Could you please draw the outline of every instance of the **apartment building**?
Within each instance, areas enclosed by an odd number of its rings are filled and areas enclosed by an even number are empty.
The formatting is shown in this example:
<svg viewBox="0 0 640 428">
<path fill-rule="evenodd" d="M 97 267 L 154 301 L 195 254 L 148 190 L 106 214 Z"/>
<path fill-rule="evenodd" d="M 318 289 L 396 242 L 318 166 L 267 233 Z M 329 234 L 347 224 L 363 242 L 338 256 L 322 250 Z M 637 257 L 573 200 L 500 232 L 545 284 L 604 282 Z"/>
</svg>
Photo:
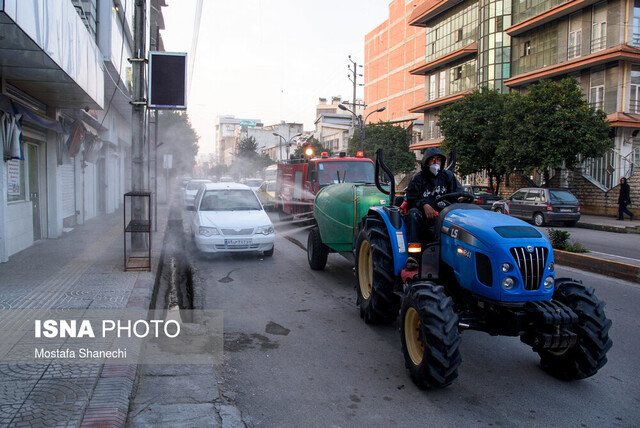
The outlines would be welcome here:
<svg viewBox="0 0 640 428">
<path fill-rule="evenodd" d="M 424 77 L 424 96 L 421 102 L 410 108 L 410 112 L 423 114 L 425 127 L 422 141 L 411 146 L 415 150 L 440 144 L 443 138 L 437 125 L 438 115 L 443 108 L 476 89 L 484 86 L 504 92 L 511 91 L 526 92 L 527 86 L 542 79 L 560 79 L 570 76 L 576 76 L 589 103 L 604 110 L 613 128 L 615 147 L 601 159 L 585 159 L 581 171 L 558 173 L 555 178 L 558 185 L 572 188 L 588 206 L 611 205 L 612 191 L 621 176 L 630 176 L 634 164 L 639 167 L 640 95 L 640 1 L 529 0 L 517 2 L 501 1 L 480 1 L 426 0 L 416 7 L 409 20 L 410 25 L 425 28 L 426 49 L 422 62 L 410 70 L 410 74 Z"/>
<path fill-rule="evenodd" d="M 45 0 L 6 0 L 0 3 L 0 28 L 5 36 L 0 41 L 0 69 L 1 73 L 0 116 L 3 128 L 3 158 L 0 162 L 0 263 L 41 239 L 60 237 L 65 227 L 72 227 L 100 214 L 113 212 L 120 207 L 123 194 L 130 188 L 131 153 L 131 91 L 130 65 L 127 59 L 132 57 L 134 0 L 64 0 L 53 2 Z M 156 26 L 162 25 L 161 10 L 165 0 L 151 0 L 149 20 Z M 162 43 L 158 39 L 155 44 L 161 49 Z"/>
<path fill-rule="evenodd" d="M 422 119 L 422 115 L 408 110 L 424 100 L 424 80 L 421 76 L 409 74 L 409 70 L 424 62 L 425 52 L 425 29 L 409 25 L 409 19 L 416 8 L 421 4 L 422 0 L 395 0 L 389 3 L 389 18 L 374 29 L 365 35 L 364 98 L 367 104 L 363 118 L 371 113 L 368 122 L 386 121 L 409 124 L 413 121 Z M 384 112 L 372 113 L 381 107 L 385 107 Z"/>
</svg>

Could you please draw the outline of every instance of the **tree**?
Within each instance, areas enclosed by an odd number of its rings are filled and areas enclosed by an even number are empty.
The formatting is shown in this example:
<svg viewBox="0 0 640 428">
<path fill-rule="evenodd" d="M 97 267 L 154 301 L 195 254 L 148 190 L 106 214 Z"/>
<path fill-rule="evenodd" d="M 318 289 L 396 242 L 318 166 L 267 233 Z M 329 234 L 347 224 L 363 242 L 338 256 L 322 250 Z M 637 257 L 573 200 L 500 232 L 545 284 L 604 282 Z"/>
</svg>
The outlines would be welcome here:
<svg viewBox="0 0 640 428">
<path fill-rule="evenodd" d="M 400 126 L 393 125 L 388 122 L 381 122 L 374 124 L 370 124 L 366 126 L 365 139 L 363 145 L 365 155 L 373 157 L 378 148 L 384 148 L 384 160 L 394 174 L 407 173 L 414 171 L 416 160 L 414 153 L 409 149 L 410 143 L 410 134 L 406 129 Z M 352 156 L 356 154 L 360 149 L 361 142 L 358 130 L 349 141 L 348 154 Z"/>
<path fill-rule="evenodd" d="M 237 156 L 241 158 L 250 159 L 254 158 L 258 156 L 257 152 L 256 152 L 258 145 L 254 137 L 250 136 L 248 137 L 244 136 L 237 146 Z"/>
<path fill-rule="evenodd" d="M 495 152 L 504 161 L 507 168 L 530 171 L 536 168 L 543 170 L 545 175 L 545 185 L 548 185 L 548 168 L 566 167 L 572 169 L 578 164 L 580 154 L 584 157 L 601 157 L 614 144 L 609 135 L 610 126 L 603 111 L 589 106 L 576 78 L 566 78 L 559 82 L 541 81 L 531 86 L 529 92 L 522 96 L 515 95 L 509 98 L 504 124 L 504 141 Z"/>
<path fill-rule="evenodd" d="M 254 137 L 250 136 L 249 137 L 245 137 L 238 143 L 236 148 L 237 152 L 230 169 L 231 173 L 234 177 L 247 177 L 260 175 L 260 174 L 265 167 L 274 163 L 266 154 L 259 154 L 256 152 L 258 145 Z"/>
<path fill-rule="evenodd" d="M 178 111 L 168 110 L 161 110 L 158 122 L 158 143 L 163 143 L 158 148 L 158 160 L 160 167 L 164 155 L 168 154 L 172 155 L 172 169 L 176 176 L 185 175 L 190 175 L 195 162 L 195 157 L 198 151 L 198 143 L 199 137 L 191 125 L 187 113 Z"/>
<path fill-rule="evenodd" d="M 508 171 L 500 158 L 494 155 L 502 142 L 504 129 L 503 122 L 506 112 L 507 97 L 496 90 L 482 88 L 468 95 L 461 100 L 447 107 L 440 113 L 438 125 L 445 136 L 442 146 L 444 152 L 455 151 L 457 156 L 456 168 L 458 173 L 464 176 L 487 171 L 489 178 L 489 184 L 493 189 L 493 180 L 496 180 L 495 192 L 499 191 L 501 176 Z"/>
</svg>

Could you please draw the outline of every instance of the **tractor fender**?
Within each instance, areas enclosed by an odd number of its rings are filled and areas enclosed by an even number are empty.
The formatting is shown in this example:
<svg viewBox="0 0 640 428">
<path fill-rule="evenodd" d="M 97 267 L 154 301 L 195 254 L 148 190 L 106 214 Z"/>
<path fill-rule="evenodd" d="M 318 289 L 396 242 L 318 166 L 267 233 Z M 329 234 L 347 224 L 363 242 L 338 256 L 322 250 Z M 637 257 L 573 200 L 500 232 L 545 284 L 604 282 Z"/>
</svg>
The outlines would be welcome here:
<svg viewBox="0 0 640 428">
<path fill-rule="evenodd" d="M 408 257 L 405 222 L 398 207 L 392 206 L 376 206 L 369 209 L 369 214 L 376 214 L 382 219 L 389 233 L 390 240 L 393 257 L 393 263 L 394 273 L 397 277 L 406 266 L 406 261 Z"/>
</svg>

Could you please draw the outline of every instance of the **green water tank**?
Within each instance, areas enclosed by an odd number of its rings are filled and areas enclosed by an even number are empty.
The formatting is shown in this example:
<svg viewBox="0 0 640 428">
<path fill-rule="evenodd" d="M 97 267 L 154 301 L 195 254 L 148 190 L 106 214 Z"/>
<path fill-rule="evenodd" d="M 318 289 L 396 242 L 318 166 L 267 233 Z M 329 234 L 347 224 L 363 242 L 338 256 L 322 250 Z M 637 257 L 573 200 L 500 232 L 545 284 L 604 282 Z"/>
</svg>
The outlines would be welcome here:
<svg viewBox="0 0 640 428">
<path fill-rule="evenodd" d="M 389 196 L 382 193 L 373 184 L 341 183 L 325 187 L 319 191 L 314 200 L 314 216 L 317 222 L 323 244 L 338 252 L 352 252 L 357 225 L 367 213 L 371 206 L 384 206 L 389 204 Z"/>
</svg>

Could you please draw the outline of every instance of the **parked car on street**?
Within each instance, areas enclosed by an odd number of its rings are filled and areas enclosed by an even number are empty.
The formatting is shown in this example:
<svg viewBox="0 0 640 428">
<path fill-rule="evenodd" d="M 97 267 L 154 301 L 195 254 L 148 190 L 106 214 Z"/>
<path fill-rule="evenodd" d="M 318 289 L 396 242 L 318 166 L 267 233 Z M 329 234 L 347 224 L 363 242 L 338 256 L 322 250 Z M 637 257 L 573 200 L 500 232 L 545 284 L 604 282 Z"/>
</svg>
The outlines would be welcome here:
<svg viewBox="0 0 640 428">
<path fill-rule="evenodd" d="M 193 206 L 194 199 L 196 195 L 198 190 L 202 184 L 209 183 L 212 181 L 208 179 L 190 179 L 186 184 L 184 192 L 184 197 L 183 199 L 185 207 Z"/>
<path fill-rule="evenodd" d="M 260 186 L 260 185 L 265 181 L 260 178 L 247 178 L 245 184 L 248 186 L 255 192 L 257 192 L 257 191 Z"/>
<path fill-rule="evenodd" d="M 568 226 L 574 226 L 579 220 L 581 215 L 579 201 L 571 192 L 566 189 L 552 188 L 522 188 L 517 191 L 507 198 L 494 203 L 491 210 L 503 213 L 526 220 L 532 220 L 536 226 L 543 226 L 546 224 L 560 222 Z"/>
<path fill-rule="evenodd" d="M 247 185 L 236 183 L 209 183 L 202 186 L 195 198 L 194 205 L 189 208 L 193 212 L 190 224 L 191 234 L 198 250 L 209 253 L 258 251 L 269 257 L 273 255 L 275 238 L 274 226 L 254 192 Z"/>
<path fill-rule="evenodd" d="M 267 210 L 275 210 L 277 207 L 277 200 L 275 194 L 276 184 L 276 180 L 267 180 L 262 183 L 258 189 L 256 193 L 258 197 L 263 205 Z"/>
<path fill-rule="evenodd" d="M 464 191 L 474 196 L 474 203 L 484 209 L 491 210 L 494 202 L 499 201 L 501 198 L 495 194 L 491 188 L 487 186 L 466 185 L 462 187 Z"/>
</svg>

